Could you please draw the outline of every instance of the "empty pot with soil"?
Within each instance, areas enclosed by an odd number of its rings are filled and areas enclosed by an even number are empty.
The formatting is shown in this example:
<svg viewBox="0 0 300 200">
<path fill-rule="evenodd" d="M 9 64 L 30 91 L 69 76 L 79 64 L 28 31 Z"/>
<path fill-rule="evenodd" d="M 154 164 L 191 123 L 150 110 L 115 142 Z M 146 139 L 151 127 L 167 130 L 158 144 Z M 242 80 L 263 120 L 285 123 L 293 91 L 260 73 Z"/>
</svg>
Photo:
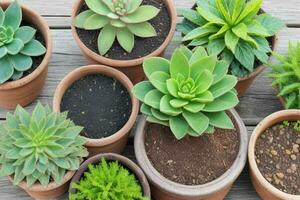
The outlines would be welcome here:
<svg viewBox="0 0 300 200">
<path fill-rule="evenodd" d="M 0 13 L 1 17 L 0 24 L 0 34 L 1 32 L 0 44 L 0 107 L 12 109 L 19 105 L 25 106 L 32 102 L 41 92 L 47 76 L 48 66 L 51 57 L 52 45 L 50 29 L 44 19 L 39 15 L 24 5 L 20 5 L 17 1 L 1 1 L 0 4 L 1 9 Z"/>
<path fill-rule="evenodd" d="M 85 146 L 87 147 L 91 156 L 100 153 L 112 152 L 115 153 L 121 153 L 127 143 L 127 141 L 130 131 L 134 124 L 138 114 L 139 106 L 138 100 L 130 93 L 133 86 L 130 80 L 124 74 L 117 70 L 106 66 L 98 65 L 92 65 L 79 68 L 78 68 L 67 75 L 58 86 L 55 92 L 53 102 L 53 107 L 54 111 L 59 112 L 68 111 L 68 115 L 76 124 L 85 127 L 81 134 L 81 135 L 89 139 Z"/>
<path fill-rule="evenodd" d="M 94 64 L 98 63 L 111 66 L 125 73 L 130 78 L 133 83 L 139 82 L 146 79 L 141 66 L 145 57 L 158 56 L 162 56 L 166 48 L 171 41 L 175 32 L 177 15 L 173 1 L 165 0 L 137 0 L 113 1 L 111 2 L 100 0 L 96 3 L 90 0 L 77 0 L 72 11 L 72 31 L 75 39 L 87 60 L 88 64 Z"/>
<path fill-rule="evenodd" d="M 300 110 L 284 110 L 272 114 L 259 123 L 252 133 L 249 145 L 248 154 L 252 182 L 256 190 L 263 200 L 300 200 L 300 135 Z"/>
</svg>

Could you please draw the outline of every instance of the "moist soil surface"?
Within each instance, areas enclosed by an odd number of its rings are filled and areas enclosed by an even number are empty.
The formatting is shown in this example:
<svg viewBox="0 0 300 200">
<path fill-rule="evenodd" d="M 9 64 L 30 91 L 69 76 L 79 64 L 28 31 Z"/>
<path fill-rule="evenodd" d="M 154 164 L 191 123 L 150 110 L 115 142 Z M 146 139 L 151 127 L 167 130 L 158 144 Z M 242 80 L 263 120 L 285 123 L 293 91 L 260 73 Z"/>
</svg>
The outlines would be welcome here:
<svg viewBox="0 0 300 200">
<path fill-rule="evenodd" d="M 280 190 L 284 192 L 289 194 L 300 195 L 300 155 L 299 151 L 300 141 L 300 131 L 296 131 L 291 123 L 289 126 L 278 124 L 266 130 L 257 140 L 255 148 L 255 156 L 256 162 L 261 173 L 265 178 L 269 182 L 274 186 Z"/>
<path fill-rule="evenodd" d="M 145 56 L 151 53 L 160 47 L 167 37 L 170 31 L 171 25 L 171 19 L 168 11 L 162 0 L 143 0 L 142 5 L 152 5 L 161 10 L 156 17 L 149 21 L 153 26 L 157 32 L 157 36 L 149 38 L 142 38 L 135 36 L 135 44 L 133 49 L 131 53 L 127 53 L 119 44 L 116 39 L 111 49 L 104 56 L 108 58 L 119 60 L 127 60 L 140 58 Z M 95 30 L 93 31 L 76 28 L 77 33 L 80 39 L 89 49 L 98 54 L 99 54 L 97 45 L 97 41 L 100 30 Z M 88 7 L 84 4 L 81 8 L 79 12 L 80 13 L 88 9 Z"/>
<path fill-rule="evenodd" d="M 120 130 L 127 122 L 131 114 L 132 105 L 130 96 L 127 90 L 123 85 L 113 78 L 98 74 L 94 74 L 85 76 L 73 83 L 65 93 L 62 99 L 61 108 L 62 111 L 68 111 L 68 117 L 73 120 L 76 125 L 83 126 L 84 129 L 81 135 L 93 139 L 98 139 L 110 136 Z"/>
<path fill-rule="evenodd" d="M 181 140 L 177 140 L 172 133 L 169 128 L 161 125 L 148 123 L 145 130 L 147 130 L 145 140 L 146 150 L 148 157 L 156 170 L 166 178 L 175 182 L 186 185 L 201 185 L 212 181 L 224 174 L 232 165 L 236 158 L 239 150 L 239 133 L 235 130 L 216 129 L 215 133 L 211 135 L 206 134 L 200 137 L 192 137 L 188 136 Z"/>
</svg>

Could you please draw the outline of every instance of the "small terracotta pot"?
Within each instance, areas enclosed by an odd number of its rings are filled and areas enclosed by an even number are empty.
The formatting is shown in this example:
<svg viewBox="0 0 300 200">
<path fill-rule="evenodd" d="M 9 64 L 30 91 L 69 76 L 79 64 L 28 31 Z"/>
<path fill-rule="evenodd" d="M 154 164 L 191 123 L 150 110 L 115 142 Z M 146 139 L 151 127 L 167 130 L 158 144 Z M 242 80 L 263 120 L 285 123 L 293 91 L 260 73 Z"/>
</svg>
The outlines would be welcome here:
<svg viewBox="0 0 300 200">
<path fill-rule="evenodd" d="M 190 186 L 185 185 L 173 182 L 162 176 L 154 167 L 151 163 L 147 156 L 145 148 L 145 128 L 148 122 L 147 123 L 144 116 L 138 123 L 135 133 L 134 148 L 135 146 L 135 153 L 138 163 L 145 173 L 150 183 L 152 194 L 155 199 L 160 200 L 222 200 L 226 195 L 229 191 L 232 185 L 242 171 L 245 165 L 247 157 L 247 151 L 248 139 L 246 127 L 236 111 L 232 109 L 228 111 L 235 121 L 237 125 L 237 129 L 240 135 L 240 145 L 238 154 L 236 159 L 231 167 L 222 175 L 218 178 L 208 183 L 202 185 Z"/>
<path fill-rule="evenodd" d="M 102 158 L 106 160 L 113 161 L 117 161 L 121 164 L 132 173 L 135 175 L 139 182 L 142 188 L 144 196 L 149 198 L 149 200 L 151 199 L 151 196 L 149 184 L 142 170 L 133 162 L 127 158 L 123 156 L 116 154 L 111 153 L 107 153 L 105 154 L 99 154 L 92 157 L 85 161 L 80 167 L 75 174 L 71 181 L 69 192 L 71 194 L 76 192 L 76 190 L 71 188 L 72 183 L 77 182 L 81 179 L 84 173 L 87 169 L 89 164 L 98 164 L 100 163 Z"/>
<path fill-rule="evenodd" d="M 60 107 L 63 96 L 67 89 L 76 81 L 85 76 L 89 74 L 102 74 L 114 78 L 120 82 L 128 91 L 131 98 L 132 108 L 130 117 L 126 124 L 117 132 L 110 136 L 105 138 L 99 139 L 89 139 L 85 145 L 88 149 L 90 157 L 99 153 L 110 153 L 108 152 L 117 153 L 122 153 L 127 143 L 130 131 L 134 124 L 138 114 L 139 110 L 139 103 L 137 99 L 133 95 L 131 92 L 133 85 L 126 75 L 119 71 L 110 67 L 105 66 L 101 65 L 91 65 L 75 69 L 75 70 L 70 73 L 61 81 L 56 90 L 54 95 L 53 104 L 53 110 L 56 112 L 60 112 Z"/>
<path fill-rule="evenodd" d="M 71 179 L 75 173 L 75 171 L 70 171 L 65 174 L 62 184 L 58 184 L 53 181 L 54 182 L 51 182 L 45 187 L 38 183 L 35 184 L 30 187 L 29 187 L 25 181 L 22 181 L 18 186 L 24 190 L 32 197 L 35 199 L 44 200 L 48 200 L 56 198 L 66 193 L 68 190 Z M 9 176 L 9 179 L 12 183 L 13 178 L 12 176 Z"/>
<path fill-rule="evenodd" d="M 241 97 L 245 94 L 252 84 L 258 75 L 262 73 L 266 67 L 262 64 L 263 65 L 258 66 L 252 73 L 247 76 L 242 78 L 238 78 L 238 82 L 235 88 L 237 90 L 239 98 L 240 97 Z M 277 49 L 277 44 L 278 38 L 275 36 L 273 36 L 272 39 L 272 50 L 275 51 L 273 50 Z M 269 61 L 270 59 L 272 57 L 269 57 Z"/>
<path fill-rule="evenodd" d="M 35 25 L 42 34 L 45 40 L 47 51 L 41 64 L 30 74 L 19 80 L 15 81 L 10 81 L 6 83 L 0 85 L 0 107 L 11 109 L 15 108 L 18 104 L 22 106 L 26 106 L 36 99 L 41 92 L 45 83 L 46 78 L 52 50 L 51 32 L 45 20 L 39 15 L 35 12 L 28 8 L 27 6 L 21 5 L 23 17 L 23 19 Z M 10 5 L 10 1 L 1 1 L 0 5 L 4 10 Z"/>
<path fill-rule="evenodd" d="M 276 124 L 280 123 L 285 120 L 289 120 L 293 121 L 296 120 L 296 121 L 300 119 L 300 110 L 293 109 L 295 110 L 285 110 L 274 113 L 270 115 L 260 122 L 254 130 L 251 136 L 249 145 L 248 150 L 248 156 L 250 168 L 250 174 L 252 182 L 257 192 L 263 200 L 300 200 L 300 195 L 293 195 L 285 193 L 275 187 L 266 180 L 260 172 L 258 168 L 257 164 L 255 160 L 255 148 L 256 142 L 259 136 L 267 129 L 271 127 Z"/>
<path fill-rule="evenodd" d="M 140 58 L 129 60 L 116 60 L 104 57 L 94 52 L 87 47 L 85 45 L 80 39 L 76 31 L 75 26 L 71 25 L 73 35 L 76 41 L 83 53 L 86 59 L 88 64 L 95 64 L 99 63 L 113 67 L 121 71 L 127 75 L 134 84 L 138 83 L 146 78 L 142 68 L 142 64 L 145 58 L 149 57 L 158 56 L 163 56 L 165 50 L 172 39 L 176 29 L 177 15 L 175 6 L 172 0 L 163 0 L 164 4 L 165 4 L 167 9 L 168 9 L 171 20 L 171 27 L 169 33 L 167 37 L 160 47 L 148 55 Z M 78 14 L 85 0 L 77 0 L 72 11 L 72 19 L 74 19 Z"/>
</svg>

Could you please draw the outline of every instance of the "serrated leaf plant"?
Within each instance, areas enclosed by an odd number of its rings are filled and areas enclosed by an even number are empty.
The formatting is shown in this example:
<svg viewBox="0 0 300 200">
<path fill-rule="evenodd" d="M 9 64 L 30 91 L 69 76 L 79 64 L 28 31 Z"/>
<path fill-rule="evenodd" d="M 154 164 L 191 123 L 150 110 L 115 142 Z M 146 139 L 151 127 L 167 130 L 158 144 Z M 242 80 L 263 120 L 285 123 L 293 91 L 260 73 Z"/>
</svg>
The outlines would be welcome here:
<svg viewBox="0 0 300 200">
<path fill-rule="evenodd" d="M 83 127 L 75 126 L 73 122 L 67 118 L 67 113 L 55 113 L 47 106 L 42 106 L 39 102 L 32 113 L 29 113 L 20 106 L 17 107 L 14 114 L 8 113 L 5 122 L 0 125 L 0 176 L 4 176 L 13 175 L 13 184 L 16 185 L 22 181 L 26 181 L 29 187 L 38 182 L 44 186 L 53 180 L 58 184 L 62 183 L 65 173 L 70 170 L 77 170 L 83 157 L 87 157 L 88 153 L 84 146 L 86 139 L 79 135 Z"/>
<path fill-rule="evenodd" d="M 46 53 L 46 48 L 38 41 L 34 37 L 36 33 L 35 29 L 29 26 L 20 26 L 22 21 L 22 11 L 20 6 L 17 1 L 13 1 L 10 5 L 4 12 L 0 6 L 0 85 L 11 79 L 16 80 L 20 79 L 23 75 L 23 73 L 31 68 L 33 64 L 33 61 L 31 57 L 40 56 Z"/>
<path fill-rule="evenodd" d="M 213 133 L 215 127 L 227 129 L 235 128 L 225 111 L 236 106 L 239 102 L 234 88 L 237 82 L 237 78 L 232 75 L 227 75 L 229 64 L 223 60 L 218 60 L 216 55 L 208 55 L 203 47 L 199 47 L 193 52 L 186 47 L 182 47 L 175 50 L 170 61 L 163 58 L 155 57 L 146 59 L 143 64 L 144 71 L 149 81 L 144 81 L 134 86 L 133 93 L 143 103 L 141 107 L 141 112 L 147 116 L 147 121 L 164 125 L 169 127 L 177 139 L 181 139 L 188 135 L 197 137 L 205 133 Z"/>
<path fill-rule="evenodd" d="M 132 174 L 126 169 L 116 161 L 111 161 L 109 162 L 104 159 L 102 159 L 100 164 L 89 164 L 88 169 L 80 180 L 79 182 L 72 184 L 72 188 L 76 189 L 75 193 L 70 195 L 70 200 L 80 200 L 84 199 L 99 200 L 150 200 L 143 196 L 142 188 L 138 182 L 134 174 Z"/>
<path fill-rule="evenodd" d="M 268 14 L 263 13 L 261 14 L 260 10 L 263 0 L 196 0 L 196 5 L 195 9 L 179 9 L 178 11 L 179 15 L 184 17 L 183 21 L 177 25 L 177 30 L 181 32 L 184 36 L 182 40 L 189 47 L 205 46 L 210 54 L 216 54 L 227 60 L 230 64 L 229 72 L 234 75 L 240 77 L 244 77 L 251 73 L 255 68 L 256 61 L 266 64 L 268 61 L 269 55 L 271 51 L 269 44 L 268 38 L 275 35 L 284 25 L 282 21 Z"/>
<path fill-rule="evenodd" d="M 300 42 L 293 46 L 290 42 L 289 44 L 288 51 L 287 55 L 281 55 L 274 52 L 273 55 L 279 61 L 275 64 L 269 64 L 273 71 L 268 75 L 274 79 L 272 84 L 278 88 L 278 96 L 280 96 L 284 99 L 285 103 L 285 107 L 288 109 L 300 109 Z"/>
<path fill-rule="evenodd" d="M 96 30 L 101 29 L 97 40 L 98 49 L 101 55 L 105 55 L 112 46 L 116 39 L 123 49 L 128 52 L 131 52 L 134 47 L 135 40 L 135 36 L 143 38 L 153 37 L 157 35 L 156 31 L 152 25 L 148 21 L 154 18 L 159 13 L 159 9 L 150 5 L 141 5 L 142 0 L 84 0 L 89 9 L 77 15 L 74 21 L 74 25 L 78 28 L 89 30 Z"/>
</svg>

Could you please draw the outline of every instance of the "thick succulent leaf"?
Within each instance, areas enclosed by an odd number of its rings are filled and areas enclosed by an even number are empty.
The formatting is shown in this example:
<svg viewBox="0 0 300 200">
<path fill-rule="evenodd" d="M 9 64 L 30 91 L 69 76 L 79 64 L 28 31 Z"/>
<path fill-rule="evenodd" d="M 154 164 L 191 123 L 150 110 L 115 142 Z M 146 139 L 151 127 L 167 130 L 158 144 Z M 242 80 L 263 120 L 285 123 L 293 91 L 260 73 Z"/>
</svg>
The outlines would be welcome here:
<svg viewBox="0 0 300 200">
<path fill-rule="evenodd" d="M 213 13 L 200 6 L 199 6 L 196 8 L 198 13 L 204 18 L 208 21 L 215 24 L 224 25 L 225 23 L 225 21 Z"/>
<path fill-rule="evenodd" d="M 223 79 L 216 84 L 211 87 L 209 89 L 213 95 L 214 98 L 217 98 L 221 96 L 227 92 L 233 89 L 237 83 L 237 81 L 238 81 L 236 77 L 231 75 L 226 75 Z"/>
<path fill-rule="evenodd" d="M 162 97 L 160 103 L 160 111 L 168 115 L 172 116 L 176 116 L 180 114 L 181 113 L 181 109 L 172 107 L 170 103 L 170 102 L 172 99 L 172 97 L 167 95 L 166 95 Z"/>
<path fill-rule="evenodd" d="M 137 23 L 145 22 L 152 19 L 153 18 L 158 14 L 160 10 L 153 6 L 148 5 L 145 5 L 141 6 L 134 12 L 128 15 L 124 16 L 120 18 L 123 22 L 130 24 Z"/>
<path fill-rule="evenodd" d="M 209 118 L 209 122 L 212 126 L 224 129 L 233 129 L 234 127 L 234 126 L 230 118 L 226 113 L 227 112 L 223 111 L 221 112 L 205 113 L 205 115 Z"/>
<path fill-rule="evenodd" d="M 181 46 L 180 48 L 181 48 L 182 53 L 186 56 L 188 60 L 190 60 L 193 54 L 193 53 L 190 49 L 185 46 Z"/>
<path fill-rule="evenodd" d="M 13 1 L 10 5 L 5 11 L 5 18 L 3 24 L 3 25 L 11 27 L 15 32 L 19 27 L 20 26 L 22 19 L 22 13 L 21 8 L 18 2 L 19 1 Z"/>
<path fill-rule="evenodd" d="M 115 27 L 118 28 L 122 28 L 126 27 L 126 24 L 118 19 L 112 19 L 111 21 L 110 19 L 110 24 Z"/>
<path fill-rule="evenodd" d="M 195 102 L 190 102 L 190 103 L 184 106 L 184 109 L 192 113 L 197 113 L 201 111 L 205 106 L 206 105 L 201 103 Z"/>
<path fill-rule="evenodd" d="M 192 98 L 192 102 L 205 103 L 211 102 L 215 99 L 214 98 L 211 92 L 209 91 L 205 91 L 205 92 L 198 95 L 193 99 Z"/>
<path fill-rule="evenodd" d="M 239 40 L 239 37 L 238 37 L 230 30 L 226 32 L 225 37 L 225 43 L 228 49 L 229 49 L 234 53 Z"/>
<path fill-rule="evenodd" d="M 107 5 L 102 1 L 98 0 L 85 0 L 85 2 L 90 9 L 96 13 L 102 15 L 106 15 L 110 13 L 111 11 Z"/>
<path fill-rule="evenodd" d="M 213 76 L 211 72 L 207 70 L 204 70 L 201 74 L 200 73 L 196 79 L 195 84 L 197 87 L 196 94 L 200 94 L 208 90 L 212 84 L 213 82 Z"/>
<path fill-rule="evenodd" d="M 216 99 L 212 102 L 207 104 L 206 105 L 203 110 L 203 111 L 208 112 L 217 112 L 227 110 L 236 106 L 239 102 L 238 98 L 237 98 L 236 94 L 231 91 L 230 91 L 220 97 Z"/>
<path fill-rule="evenodd" d="M 107 23 L 108 25 L 109 19 L 106 17 L 101 15 L 95 14 L 91 14 L 93 15 L 89 16 L 89 13 L 85 14 L 90 17 L 85 18 L 87 19 L 81 19 L 84 21 L 83 26 L 84 29 L 87 30 L 95 30 L 103 28 Z M 83 17 L 85 17 L 84 14 Z"/>
<path fill-rule="evenodd" d="M 229 63 L 227 61 L 223 60 L 217 62 L 215 68 L 213 72 L 214 77 L 213 84 L 215 84 L 222 80 L 222 78 L 224 78 L 228 71 L 229 65 Z"/>
<path fill-rule="evenodd" d="M 208 54 L 211 55 L 218 55 L 223 51 L 225 47 L 225 43 L 223 38 L 219 39 L 216 39 L 210 40 L 207 47 L 208 51 Z"/>
<path fill-rule="evenodd" d="M 184 76 L 184 77 L 188 78 L 190 74 L 190 69 L 188 60 L 186 56 L 182 52 L 180 48 L 176 49 L 172 56 L 171 60 L 170 69 L 170 73 L 172 78 L 176 79 L 179 73 L 180 74 Z"/>
<path fill-rule="evenodd" d="M 24 168 L 23 168 L 22 172 L 25 176 L 29 175 L 34 172 L 36 163 L 36 160 L 35 155 L 32 154 L 32 155 L 27 158 L 24 164 Z"/>
<path fill-rule="evenodd" d="M 201 133 L 202 133 L 206 130 L 209 125 L 209 118 L 202 113 L 200 112 L 196 113 L 192 113 L 187 111 L 183 111 L 183 115 L 184 119 L 188 122 L 189 126 L 196 132 L 200 134 Z"/>
<path fill-rule="evenodd" d="M 13 65 L 14 69 L 15 69 L 22 72 L 27 70 L 30 69 L 33 63 L 32 58 L 29 56 L 21 54 L 16 54 L 18 55 L 15 55 L 11 56 L 13 55 L 8 56 L 8 58 L 9 62 Z"/>
<path fill-rule="evenodd" d="M 157 89 L 161 92 L 165 94 L 169 94 L 167 87 L 167 85 L 166 83 L 169 78 L 170 80 L 170 75 L 168 73 L 161 71 L 157 71 L 153 73 L 152 73 L 149 79 L 150 81 L 156 89 Z"/>
<path fill-rule="evenodd" d="M 185 119 L 181 116 L 177 116 L 175 117 L 171 117 L 169 122 L 170 126 L 170 128 L 172 132 L 175 136 L 177 140 L 179 140 L 185 137 L 187 133 L 188 128 L 189 126 Z"/>
<path fill-rule="evenodd" d="M 0 27 L 3 23 L 5 18 L 5 14 L 2 8 L 0 6 Z"/>
<path fill-rule="evenodd" d="M 151 74 L 157 71 L 165 72 L 165 73 L 169 74 L 170 63 L 167 59 L 159 57 L 152 57 L 150 58 L 146 58 L 143 63 L 143 68 L 144 72 L 149 80 Z"/>
<path fill-rule="evenodd" d="M 170 102 L 171 106 L 175 108 L 180 108 L 188 104 L 189 102 L 187 100 L 181 99 L 172 99 Z"/>
<path fill-rule="evenodd" d="M 95 14 L 92 10 L 87 10 L 83 12 L 76 16 L 73 23 L 75 27 L 76 26 L 78 28 L 84 28 L 85 23 L 87 19 Z"/>
<path fill-rule="evenodd" d="M 4 45 L 3 47 L 0 47 L 0 59 L 7 55 L 7 49 Z"/>
<path fill-rule="evenodd" d="M 246 4 L 246 5 L 244 9 L 241 13 L 240 15 L 237 19 L 235 23 L 237 24 L 243 20 L 250 15 L 253 16 L 255 16 L 261 7 L 261 5 L 263 1 L 264 0 L 252 0 L 250 1 Z"/>
<path fill-rule="evenodd" d="M 202 58 L 198 60 L 191 65 L 191 72 L 190 74 L 193 79 L 195 79 L 202 73 L 206 70 L 207 70 L 212 73 L 214 70 L 217 60 L 216 56 L 212 55 L 214 56 L 210 56 Z"/>
<path fill-rule="evenodd" d="M 105 55 L 109 50 L 112 46 L 116 37 L 116 29 L 113 27 L 109 25 L 106 25 L 100 32 L 99 36 L 98 37 L 98 48 L 101 55 Z"/>
<path fill-rule="evenodd" d="M 152 115 L 156 118 L 162 121 L 168 121 L 170 117 L 170 116 L 163 113 L 156 109 L 152 108 L 151 109 Z"/>
<path fill-rule="evenodd" d="M 103 2 L 104 3 L 105 3 L 108 8 L 113 12 L 114 10 L 114 2 L 111 0 L 102 0 Z"/>
<path fill-rule="evenodd" d="M 24 73 L 24 72 L 19 71 L 15 70 L 14 69 L 14 73 L 12 77 L 10 78 L 15 81 L 16 80 L 18 80 L 22 78 Z"/>
<path fill-rule="evenodd" d="M 23 49 L 21 51 L 22 54 L 33 57 L 35 56 L 39 56 L 45 54 L 47 50 L 46 49 L 38 40 L 32 39 L 34 40 L 32 40 L 26 44 L 25 45 Z"/>
<path fill-rule="evenodd" d="M 142 0 L 136 0 L 134 1 L 129 1 L 127 7 L 128 5 L 127 10 L 127 14 L 130 14 L 136 11 L 140 6 L 142 2 Z"/>
<path fill-rule="evenodd" d="M 194 64 L 194 63 L 200 59 L 204 58 L 208 56 L 206 51 L 204 47 L 200 46 L 198 47 L 197 47 L 195 51 L 189 60 L 190 65 Z"/>
<path fill-rule="evenodd" d="M 117 39 L 119 43 L 123 49 L 130 53 L 132 50 L 134 46 L 134 35 L 126 28 L 122 28 L 124 29 L 119 29 L 117 32 Z"/>
<path fill-rule="evenodd" d="M 120 19 L 118 18 L 120 17 L 116 14 L 111 12 L 112 13 L 107 14 L 106 16 L 112 20 Z"/>
<path fill-rule="evenodd" d="M 25 176 L 22 172 L 22 166 L 17 166 L 15 169 L 13 184 L 14 185 L 18 185 L 25 177 Z"/>
<path fill-rule="evenodd" d="M 19 39 L 23 41 L 24 45 L 25 44 L 32 40 L 36 32 L 37 31 L 33 28 L 29 26 L 23 26 L 19 28 L 15 33 L 14 37 Z"/>
<path fill-rule="evenodd" d="M 1 71 L 0 76 L 0 84 L 2 84 L 10 79 L 14 72 L 14 68 L 12 64 L 12 62 L 11 64 L 7 57 L 4 57 L 0 59 L 0 67 L 1 65 L 0 73 Z"/>
<path fill-rule="evenodd" d="M 253 71 L 255 58 L 253 50 L 253 46 L 252 48 L 248 43 L 244 42 L 239 42 L 237 46 L 234 54 L 236 58 L 244 67 L 250 71 Z"/>
<path fill-rule="evenodd" d="M 163 121 L 158 119 L 153 116 L 149 116 L 145 119 L 149 122 L 152 123 L 160 124 L 164 126 L 169 126 L 169 123 L 167 121 Z"/>
<path fill-rule="evenodd" d="M 187 41 L 192 40 L 198 38 L 199 38 L 209 35 L 211 33 L 217 32 L 218 30 L 219 29 L 215 26 L 213 25 L 209 25 L 205 26 L 199 27 L 193 30 L 183 37 L 182 41 Z"/>
<path fill-rule="evenodd" d="M 168 80 L 167 81 L 167 88 L 169 93 L 174 97 L 179 97 L 178 94 L 179 88 L 178 81 L 177 83 L 176 79 L 172 78 Z"/>
<path fill-rule="evenodd" d="M 149 116 L 152 116 L 151 107 L 147 105 L 144 103 L 140 106 L 142 107 L 140 109 L 141 113 L 142 113 Z"/>
<path fill-rule="evenodd" d="M 257 21 L 268 31 L 270 35 L 275 35 L 283 26 L 284 28 L 284 22 L 279 19 L 267 14 L 262 14 L 257 17 Z"/>
<path fill-rule="evenodd" d="M 4 163 L 0 168 L 0 175 L 1 177 L 6 176 L 12 175 L 14 172 L 14 168 L 12 163 Z"/>
<path fill-rule="evenodd" d="M 48 116 L 47 115 L 47 114 L 45 109 L 39 101 L 37 105 L 34 109 L 32 115 L 32 119 L 33 119 L 37 122 L 38 122 Z"/>
<path fill-rule="evenodd" d="M 23 49 L 24 45 L 25 44 L 21 41 L 23 40 L 18 39 L 14 39 L 11 43 L 6 46 L 8 54 L 12 55 L 16 55 L 17 54 Z"/>
<path fill-rule="evenodd" d="M 149 22 L 141 22 L 143 23 L 129 24 L 128 23 L 127 28 L 135 35 L 139 37 L 145 38 L 157 36 L 156 30 L 154 28 Z"/>
<path fill-rule="evenodd" d="M 135 85 L 132 91 L 135 97 L 141 101 L 144 102 L 144 99 L 147 93 L 155 88 L 153 86 L 149 81 L 144 81 L 142 82 L 141 82 Z"/>
<path fill-rule="evenodd" d="M 152 90 L 146 94 L 145 98 L 144 99 L 144 103 L 156 109 L 159 109 L 160 107 L 160 102 L 163 96 L 163 92 L 162 94 L 159 90 L 156 89 L 154 89 Z"/>
</svg>

